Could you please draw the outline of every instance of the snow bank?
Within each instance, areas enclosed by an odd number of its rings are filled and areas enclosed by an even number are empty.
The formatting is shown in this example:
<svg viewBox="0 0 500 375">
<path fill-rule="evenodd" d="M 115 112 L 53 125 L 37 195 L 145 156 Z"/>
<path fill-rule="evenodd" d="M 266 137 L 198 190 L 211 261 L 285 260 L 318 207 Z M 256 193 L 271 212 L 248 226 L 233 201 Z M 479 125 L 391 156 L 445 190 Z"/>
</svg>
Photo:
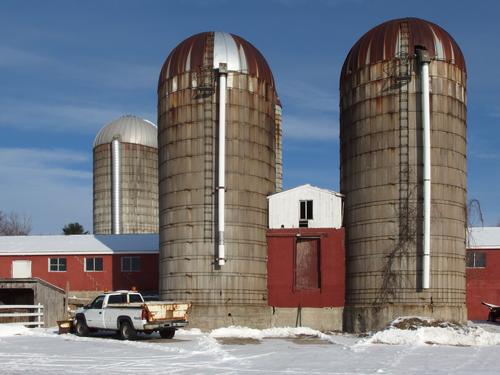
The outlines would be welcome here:
<svg viewBox="0 0 500 375">
<path fill-rule="evenodd" d="M 21 324 L 9 323 L 3 323 L 1 324 L 0 325 L 0 337 L 5 337 L 17 335 L 31 335 L 32 333 L 29 328 L 28 328 Z"/>
<path fill-rule="evenodd" d="M 402 318 L 396 320 L 386 329 L 376 333 L 371 337 L 361 340 L 357 345 L 378 344 L 401 345 L 431 345 L 468 346 L 483 346 L 500 345 L 500 333 L 489 332 L 480 327 L 474 326 L 463 326 L 451 323 L 435 321 L 431 319 L 414 317 L 406 320 Z"/>
<path fill-rule="evenodd" d="M 202 335 L 202 331 L 200 329 L 196 328 L 191 328 L 193 329 L 177 329 L 176 336 L 180 335 L 178 334 L 189 336 L 195 336 Z"/>
<path fill-rule="evenodd" d="M 287 327 L 263 329 L 261 330 L 238 326 L 231 326 L 213 330 L 210 334 L 211 337 L 216 338 L 248 338 L 260 340 L 267 338 L 292 338 L 300 336 L 308 336 L 317 337 L 321 339 L 329 340 L 330 337 L 320 332 L 307 327 Z"/>
</svg>

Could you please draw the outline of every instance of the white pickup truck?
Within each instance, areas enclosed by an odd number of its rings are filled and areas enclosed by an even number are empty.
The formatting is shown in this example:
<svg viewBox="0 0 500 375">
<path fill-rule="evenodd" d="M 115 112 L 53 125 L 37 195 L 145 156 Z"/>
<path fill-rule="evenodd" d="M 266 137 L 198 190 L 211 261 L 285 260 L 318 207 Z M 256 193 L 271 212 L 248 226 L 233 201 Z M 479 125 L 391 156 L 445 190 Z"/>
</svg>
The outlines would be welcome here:
<svg viewBox="0 0 500 375">
<path fill-rule="evenodd" d="M 127 340 L 135 339 L 139 331 L 148 334 L 158 330 L 162 338 L 173 338 L 176 329 L 188 325 L 188 312 L 191 305 L 185 302 L 169 302 L 159 301 L 145 302 L 141 294 L 137 292 L 121 290 L 100 295 L 95 298 L 93 302 L 76 310 L 74 323 L 75 331 L 78 336 L 87 336 L 89 331 L 104 330 L 112 330 L 118 332 L 121 338 Z"/>
</svg>

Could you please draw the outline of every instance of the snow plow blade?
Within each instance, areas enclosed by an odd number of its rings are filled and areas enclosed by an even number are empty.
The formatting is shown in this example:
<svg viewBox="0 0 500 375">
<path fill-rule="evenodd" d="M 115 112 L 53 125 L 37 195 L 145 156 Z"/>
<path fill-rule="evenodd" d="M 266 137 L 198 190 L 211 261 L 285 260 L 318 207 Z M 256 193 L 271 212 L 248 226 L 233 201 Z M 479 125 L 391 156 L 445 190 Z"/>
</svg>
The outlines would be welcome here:
<svg viewBox="0 0 500 375">
<path fill-rule="evenodd" d="M 498 317 L 500 317 L 500 306 L 488 303 L 483 301 L 484 302 L 480 302 L 484 305 L 489 309 L 488 321 L 495 322 Z"/>
</svg>

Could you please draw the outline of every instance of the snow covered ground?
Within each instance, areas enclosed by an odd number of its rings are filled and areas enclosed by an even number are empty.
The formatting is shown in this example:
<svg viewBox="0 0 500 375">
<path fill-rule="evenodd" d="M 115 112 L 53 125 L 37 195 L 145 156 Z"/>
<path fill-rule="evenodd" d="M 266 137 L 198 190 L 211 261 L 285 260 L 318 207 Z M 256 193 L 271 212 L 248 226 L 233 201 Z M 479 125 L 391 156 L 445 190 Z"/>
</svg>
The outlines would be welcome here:
<svg viewBox="0 0 500 375">
<path fill-rule="evenodd" d="M 28 329 L 21 326 L 0 324 L 0 374 L 32 373 L 41 374 L 75 373 L 90 374 L 141 373 L 210 374 L 477 374 L 498 374 L 500 362 L 500 325 L 484 324 L 464 328 L 450 327 L 423 327 L 415 329 L 403 330 L 394 327 L 363 338 L 345 334 L 325 334 L 306 328 L 278 328 L 259 330 L 237 327 L 229 327 L 203 333 L 198 330 L 179 330 L 173 340 L 161 340 L 158 335 L 142 336 L 140 340 L 131 342 L 118 340 L 109 334 L 99 334 L 92 337 L 81 338 L 70 334 L 58 335 L 55 329 Z"/>
</svg>

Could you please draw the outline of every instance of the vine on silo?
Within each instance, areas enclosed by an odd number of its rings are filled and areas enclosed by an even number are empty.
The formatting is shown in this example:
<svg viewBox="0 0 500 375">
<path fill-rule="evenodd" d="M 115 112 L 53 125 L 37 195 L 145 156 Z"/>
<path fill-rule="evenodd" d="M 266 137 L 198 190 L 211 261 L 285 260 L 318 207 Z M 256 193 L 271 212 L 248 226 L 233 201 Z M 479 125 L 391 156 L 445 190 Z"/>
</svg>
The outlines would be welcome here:
<svg viewBox="0 0 500 375">
<path fill-rule="evenodd" d="M 410 249 L 416 247 L 418 229 L 417 221 L 418 209 L 416 200 L 411 198 L 416 194 L 416 187 L 408 194 L 408 199 L 401 201 L 396 213 L 395 217 L 399 218 L 399 235 L 395 245 L 386 256 L 382 270 L 382 282 L 373 305 L 380 306 L 389 302 L 391 298 L 395 296 L 397 290 L 401 288 L 402 283 L 404 276 L 400 269 L 395 269 L 395 262 L 410 255 Z"/>
</svg>

